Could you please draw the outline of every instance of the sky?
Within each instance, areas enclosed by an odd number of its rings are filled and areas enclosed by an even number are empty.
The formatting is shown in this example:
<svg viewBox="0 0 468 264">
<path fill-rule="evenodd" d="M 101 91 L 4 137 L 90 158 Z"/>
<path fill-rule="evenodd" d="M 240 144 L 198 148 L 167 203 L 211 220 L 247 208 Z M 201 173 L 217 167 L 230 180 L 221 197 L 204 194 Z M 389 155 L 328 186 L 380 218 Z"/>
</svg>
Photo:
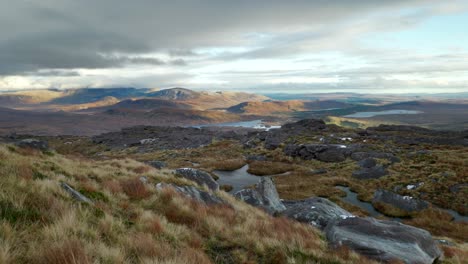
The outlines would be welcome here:
<svg viewBox="0 0 468 264">
<path fill-rule="evenodd" d="M 12 1 L 0 0 L 0 91 L 23 89 L 107 87 L 166 88 L 175 86 L 205 90 L 234 90 L 267 93 L 355 92 L 363 93 L 433 93 L 468 92 L 468 0 L 441 1 L 437 0 L 287 0 L 133 0 L 18 0 Z"/>
</svg>

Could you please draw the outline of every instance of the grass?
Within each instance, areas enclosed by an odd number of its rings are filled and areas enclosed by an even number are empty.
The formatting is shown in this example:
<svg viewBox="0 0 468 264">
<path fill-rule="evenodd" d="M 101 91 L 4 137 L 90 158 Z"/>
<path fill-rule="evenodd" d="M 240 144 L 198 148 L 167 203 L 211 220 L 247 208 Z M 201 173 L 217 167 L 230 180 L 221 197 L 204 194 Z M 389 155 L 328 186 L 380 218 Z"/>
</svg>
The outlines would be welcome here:
<svg viewBox="0 0 468 264">
<path fill-rule="evenodd" d="M 294 170 L 294 166 L 291 164 L 283 162 L 260 161 L 259 161 L 253 161 L 249 163 L 249 167 L 248 172 L 255 175 L 260 176 L 272 175 L 285 173 Z"/>
<path fill-rule="evenodd" d="M 145 184 L 139 180 L 141 163 L 130 159 L 89 160 L 56 154 L 52 156 L 39 153 L 26 155 L 8 150 L 6 146 L 0 144 L 0 156 L 2 160 L 0 167 L 0 206 L 1 210 L 0 225 L 0 263 L 199 263 L 305 263 L 309 261 L 324 263 L 373 263 L 355 254 L 338 255 L 329 250 L 322 234 L 311 226 L 283 218 L 274 218 L 257 209 L 236 200 L 225 192 L 218 192 L 220 196 L 232 205 L 205 207 L 169 189 L 157 191 L 154 186 L 158 182 L 182 184 L 194 184 L 173 176 L 170 171 L 151 169 L 143 173 L 150 183 Z M 63 180 L 95 201 L 94 205 L 81 204 L 72 199 L 59 185 Z M 36 168 L 47 177 L 32 179 L 32 168 Z"/>
</svg>

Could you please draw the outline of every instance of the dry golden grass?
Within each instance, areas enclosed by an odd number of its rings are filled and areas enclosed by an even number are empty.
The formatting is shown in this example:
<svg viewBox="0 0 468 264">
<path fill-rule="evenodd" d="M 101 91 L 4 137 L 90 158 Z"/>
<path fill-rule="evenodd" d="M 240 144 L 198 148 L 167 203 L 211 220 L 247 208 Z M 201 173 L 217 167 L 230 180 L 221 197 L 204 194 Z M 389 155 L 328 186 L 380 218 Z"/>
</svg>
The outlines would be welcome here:
<svg viewBox="0 0 468 264">
<path fill-rule="evenodd" d="M 194 184 L 172 176 L 171 171 L 151 169 L 144 172 L 149 182 L 146 186 L 138 178 L 142 163 L 130 159 L 95 161 L 69 158 L 59 155 L 26 155 L 8 150 L 5 146 L 0 145 L 0 189 L 0 209 L 0 263 L 292 263 L 372 263 L 352 253 L 338 255 L 328 249 L 321 233 L 310 226 L 282 218 L 274 218 L 257 209 L 240 202 L 224 192 L 217 193 L 232 205 L 207 207 L 197 203 L 170 190 L 157 191 L 153 185 L 161 181 L 179 184 Z M 66 182 L 95 201 L 94 205 L 81 204 L 71 198 L 59 185 L 61 181 Z M 26 177 L 20 166 L 34 167 L 43 177 Z"/>
</svg>

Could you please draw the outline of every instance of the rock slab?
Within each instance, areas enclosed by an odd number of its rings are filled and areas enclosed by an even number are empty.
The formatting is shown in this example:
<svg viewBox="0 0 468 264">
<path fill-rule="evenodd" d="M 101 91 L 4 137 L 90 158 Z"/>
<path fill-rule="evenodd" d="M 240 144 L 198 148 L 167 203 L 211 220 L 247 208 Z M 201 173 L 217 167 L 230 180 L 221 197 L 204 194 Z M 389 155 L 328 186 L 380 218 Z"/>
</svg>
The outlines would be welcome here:
<svg viewBox="0 0 468 264">
<path fill-rule="evenodd" d="M 213 178 L 209 173 L 197 169 L 189 168 L 180 168 L 175 171 L 177 176 L 178 175 L 182 177 L 195 182 L 201 186 L 202 186 L 206 185 L 210 190 L 214 191 L 218 191 L 219 189 L 219 185 Z"/>
</svg>

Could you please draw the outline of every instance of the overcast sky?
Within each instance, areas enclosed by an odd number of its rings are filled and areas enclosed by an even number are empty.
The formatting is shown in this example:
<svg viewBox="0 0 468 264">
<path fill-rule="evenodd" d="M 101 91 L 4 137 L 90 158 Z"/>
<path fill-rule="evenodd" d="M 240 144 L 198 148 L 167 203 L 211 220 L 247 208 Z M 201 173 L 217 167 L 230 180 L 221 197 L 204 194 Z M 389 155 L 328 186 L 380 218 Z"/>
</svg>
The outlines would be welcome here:
<svg viewBox="0 0 468 264">
<path fill-rule="evenodd" d="M 14 0 L 0 0 L 0 90 L 39 88 L 122 87 L 166 88 L 176 86 L 208 90 L 242 90 L 256 92 L 328 92 L 349 91 L 366 93 L 371 92 L 468 92 L 468 0 L 441 1 L 437 0 L 193 0 Z"/>
</svg>

